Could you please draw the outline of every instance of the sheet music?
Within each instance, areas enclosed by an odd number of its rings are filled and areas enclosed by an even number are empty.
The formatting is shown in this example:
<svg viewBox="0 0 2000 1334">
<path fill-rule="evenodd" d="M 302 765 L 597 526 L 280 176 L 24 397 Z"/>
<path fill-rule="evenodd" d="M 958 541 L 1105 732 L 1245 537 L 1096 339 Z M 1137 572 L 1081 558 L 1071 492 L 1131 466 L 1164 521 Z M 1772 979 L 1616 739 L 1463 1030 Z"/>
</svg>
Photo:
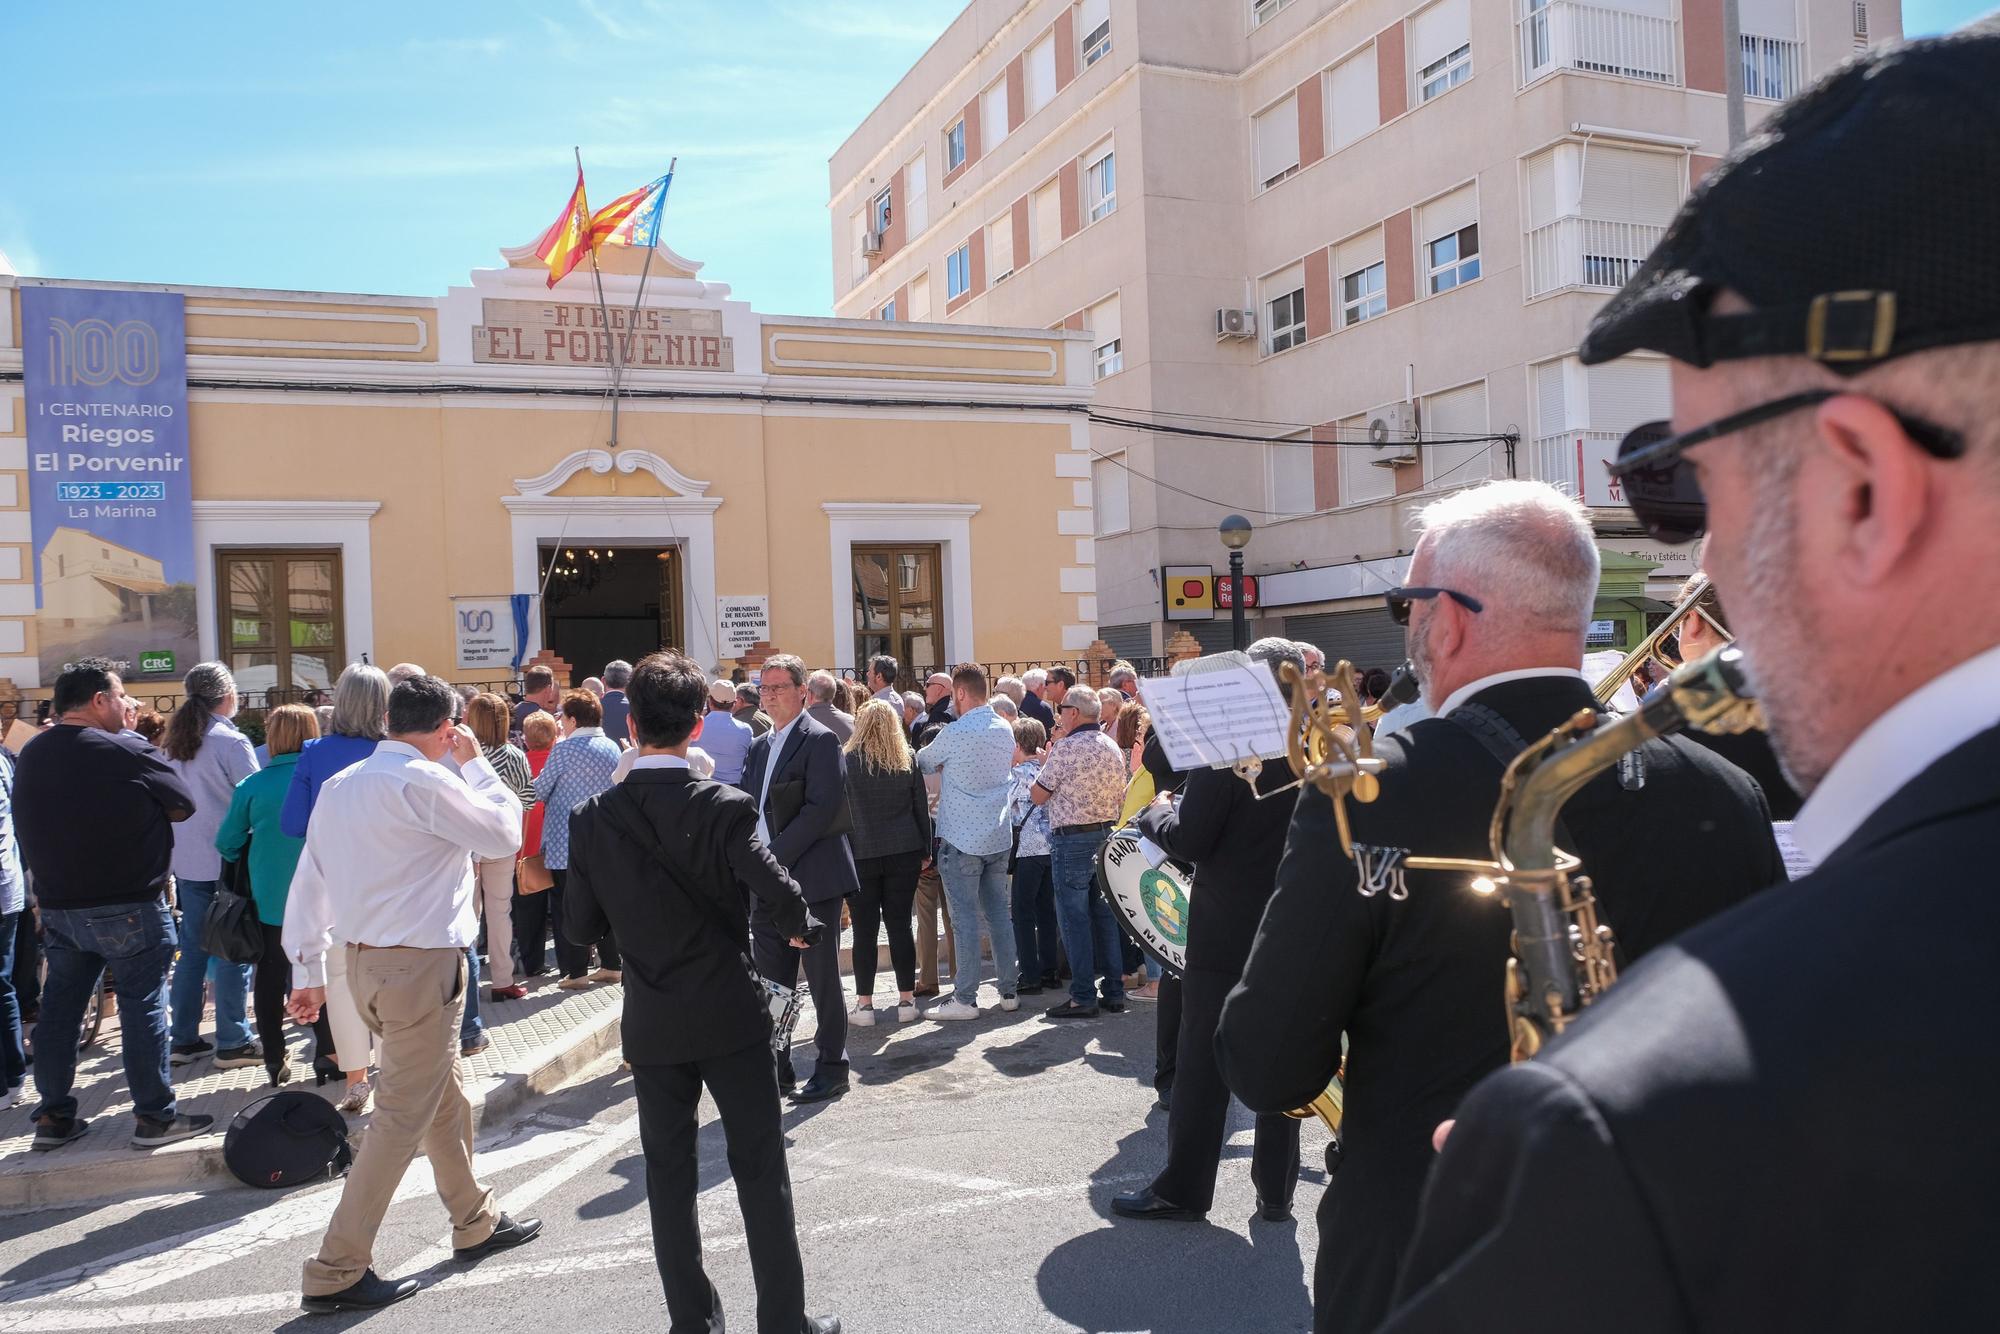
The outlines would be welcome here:
<svg viewBox="0 0 2000 1334">
<path fill-rule="evenodd" d="M 1794 836 L 1793 821 L 1778 821 L 1773 823 L 1773 830 L 1789 879 L 1795 881 L 1804 877 L 1816 869 L 1816 863 L 1798 846 Z"/>
<path fill-rule="evenodd" d="M 1172 676 L 1141 681 L 1140 692 L 1169 761 L 1178 771 L 1225 767 L 1249 758 L 1270 759 L 1285 755 L 1290 710 L 1268 667 L 1233 652 L 1198 659 Z"/>
</svg>

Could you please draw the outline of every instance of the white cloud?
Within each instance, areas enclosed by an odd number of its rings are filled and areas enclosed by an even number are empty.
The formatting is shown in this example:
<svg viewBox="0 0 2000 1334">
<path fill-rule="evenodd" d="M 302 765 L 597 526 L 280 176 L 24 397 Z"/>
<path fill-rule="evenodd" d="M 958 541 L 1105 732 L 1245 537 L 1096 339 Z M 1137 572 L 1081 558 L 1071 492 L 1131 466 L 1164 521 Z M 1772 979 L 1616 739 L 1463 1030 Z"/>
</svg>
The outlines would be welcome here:
<svg viewBox="0 0 2000 1334">
<path fill-rule="evenodd" d="M 404 54 L 420 57 L 474 57 L 495 58 L 505 53 L 510 44 L 505 36 L 494 36 L 429 39 L 411 39 L 404 44 Z"/>
<path fill-rule="evenodd" d="M 939 18 L 909 17 L 886 11 L 887 7 L 871 3 L 834 3 L 824 0 L 821 4 L 806 6 L 784 6 L 780 12 L 786 21 L 835 37 L 909 43 L 926 45 L 935 40 L 949 20 L 949 15 Z"/>
<path fill-rule="evenodd" d="M 626 23 L 608 12 L 594 0 L 578 0 L 579 7 L 613 39 L 621 41 L 645 40 L 650 38 L 650 33 Z"/>
</svg>

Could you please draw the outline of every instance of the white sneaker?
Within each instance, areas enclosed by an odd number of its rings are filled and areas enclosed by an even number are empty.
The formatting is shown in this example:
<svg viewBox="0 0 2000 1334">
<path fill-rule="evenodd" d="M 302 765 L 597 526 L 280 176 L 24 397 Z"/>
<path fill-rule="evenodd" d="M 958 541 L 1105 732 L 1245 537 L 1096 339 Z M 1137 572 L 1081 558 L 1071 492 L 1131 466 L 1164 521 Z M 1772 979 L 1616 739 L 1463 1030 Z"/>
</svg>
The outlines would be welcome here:
<svg viewBox="0 0 2000 1334">
<path fill-rule="evenodd" d="M 932 1008 L 928 1013 L 928 1018 L 939 1021 L 951 1021 L 974 1020 L 980 1017 L 981 1012 L 977 1006 L 961 1003 L 954 998 Z"/>
<path fill-rule="evenodd" d="M 1013 1012 L 1018 1011 L 1020 1003 L 1016 995 L 1004 995 L 1000 1001 L 1000 1009 L 1005 1012 Z"/>
<path fill-rule="evenodd" d="M 861 1026 L 873 1026 L 876 1021 L 875 1014 L 872 1006 L 855 1006 L 849 1014 L 849 1022 L 854 1025 Z"/>
<path fill-rule="evenodd" d="M 900 1003 L 897 1009 L 897 1017 L 899 1021 L 904 1023 L 913 1022 L 919 1018 L 919 1010 L 914 1001 Z"/>
</svg>

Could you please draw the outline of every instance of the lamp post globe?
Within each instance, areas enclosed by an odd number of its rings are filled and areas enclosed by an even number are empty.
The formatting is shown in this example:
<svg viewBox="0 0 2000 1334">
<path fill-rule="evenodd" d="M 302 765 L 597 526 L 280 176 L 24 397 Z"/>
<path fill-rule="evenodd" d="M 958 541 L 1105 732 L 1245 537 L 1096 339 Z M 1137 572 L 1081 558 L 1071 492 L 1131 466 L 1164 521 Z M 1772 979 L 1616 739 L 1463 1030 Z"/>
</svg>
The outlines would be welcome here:
<svg viewBox="0 0 2000 1334">
<path fill-rule="evenodd" d="M 1253 527 L 1249 520 L 1240 514 L 1230 514 L 1218 524 L 1218 533 L 1223 544 L 1229 551 L 1232 645 L 1239 653 L 1247 648 L 1247 632 L 1245 616 L 1244 576 L 1242 551 L 1251 538 Z"/>
</svg>

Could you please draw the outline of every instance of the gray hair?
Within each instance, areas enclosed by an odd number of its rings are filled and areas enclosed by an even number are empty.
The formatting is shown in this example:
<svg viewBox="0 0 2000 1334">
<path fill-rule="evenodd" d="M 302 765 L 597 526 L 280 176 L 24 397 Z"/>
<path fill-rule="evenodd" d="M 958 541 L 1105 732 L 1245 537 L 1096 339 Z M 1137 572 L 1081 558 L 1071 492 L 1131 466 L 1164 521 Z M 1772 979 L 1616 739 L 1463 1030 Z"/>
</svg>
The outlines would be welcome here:
<svg viewBox="0 0 2000 1334">
<path fill-rule="evenodd" d="M 392 688 L 387 673 L 372 665 L 355 662 L 346 668 L 336 682 L 332 718 L 326 730 L 330 733 L 379 740 L 386 736 L 386 717 Z"/>
<path fill-rule="evenodd" d="M 388 669 L 387 678 L 392 688 L 408 680 L 427 675 L 425 669 L 420 665 L 409 662 L 403 662 L 395 665 Z"/>
<path fill-rule="evenodd" d="M 997 715 L 1012 722 L 1019 717 L 1019 706 L 1011 696 L 1004 693 L 997 693 L 989 698 L 988 704 Z"/>
<path fill-rule="evenodd" d="M 1017 705 L 1024 696 L 1026 689 L 1022 680 L 1012 676 L 1002 676 L 995 683 L 995 691 L 1010 698 Z"/>
<path fill-rule="evenodd" d="M 781 672 L 789 676 L 794 685 L 804 686 L 808 678 L 808 670 L 802 659 L 794 655 L 780 654 L 766 659 L 762 666 L 762 673 L 767 675 L 774 671 Z"/>
<path fill-rule="evenodd" d="M 1532 632 L 1574 631 L 1581 637 L 1589 622 L 1600 578 L 1600 558 L 1589 515 L 1580 501 L 1541 481 L 1501 480 L 1462 490 L 1425 506 L 1418 515 L 1433 582 L 1482 599 L 1488 620 L 1499 631 L 1513 625 Z"/>
<path fill-rule="evenodd" d="M 1120 659 L 1113 665 L 1108 674 L 1107 685 L 1116 686 L 1120 680 L 1130 680 L 1136 684 L 1138 677 L 1137 671 L 1130 663 Z"/>
<path fill-rule="evenodd" d="M 1266 663 L 1274 678 L 1283 686 L 1282 665 L 1289 662 L 1302 676 L 1305 670 L 1305 649 L 1309 646 L 1279 637 L 1266 637 L 1253 642 L 1246 652 L 1252 661 Z"/>
<path fill-rule="evenodd" d="M 1021 680 L 1025 690 L 1039 692 L 1045 685 L 1049 676 L 1046 670 L 1038 667 L 1029 670 L 1022 674 Z"/>
<path fill-rule="evenodd" d="M 736 684 L 735 689 L 736 698 L 739 706 L 745 705 L 756 706 L 761 702 L 758 687 L 748 682 Z"/>
<path fill-rule="evenodd" d="M 834 700 L 837 684 L 833 673 L 823 668 L 811 672 L 805 683 L 808 694 L 814 703 L 830 703 Z"/>
<path fill-rule="evenodd" d="M 327 734 L 331 727 L 336 707 L 330 704 L 316 706 L 314 711 L 319 727 L 321 736 Z"/>
<path fill-rule="evenodd" d="M 1072 686 L 1066 693 L 1062 702 L 1065 707 L 1075 707 L 1085 720 L 1094 722 L 1100 718 L 1101 710 L 1097 691 L 1086 685 Z"/>
<path fill-rule="evenodd" d="M 602 672 L 602 680 L 608 689 L 623 690 L 629 683 L 633 670 L 632 665 L 624 660 L 613 660 L 605 665 Z"/>
<path fill-rule="evenodd" d="M 901 694 L 901 701 L 904 708 L 909 709 L 914 709 L 921 712 L 927 707 L 922 695 L 914 690 Z"/>
</svg>

